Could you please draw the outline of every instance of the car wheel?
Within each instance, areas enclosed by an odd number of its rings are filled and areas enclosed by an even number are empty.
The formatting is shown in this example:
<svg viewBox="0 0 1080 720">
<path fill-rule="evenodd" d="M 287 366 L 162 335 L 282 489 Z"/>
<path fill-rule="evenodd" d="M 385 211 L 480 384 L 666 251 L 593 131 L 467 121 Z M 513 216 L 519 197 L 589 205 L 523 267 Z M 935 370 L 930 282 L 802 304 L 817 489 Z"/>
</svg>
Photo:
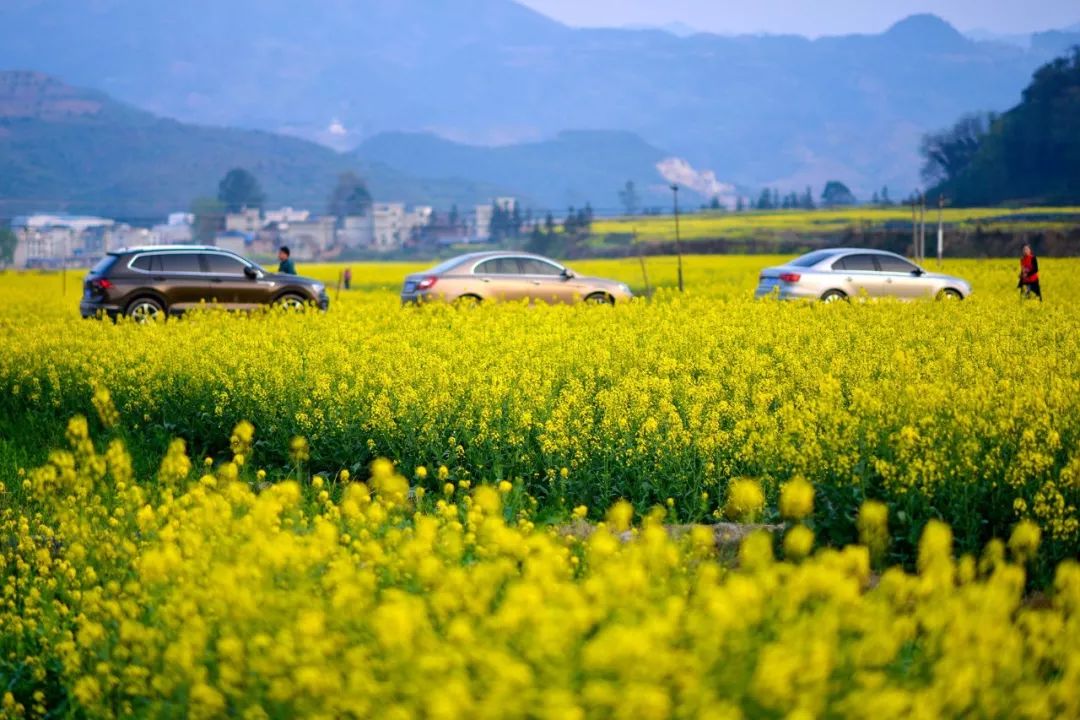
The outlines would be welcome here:
<svg viewBox="0 0 1080 720">
<path fill-rule="evenodd" d="M 135 322 L 139 324 L 145 324 L 156 320 L 164 314 L 164 307 L 160 302 L 153 298 L 140 298 L 132 302 L 128 307 L 125 314 Z"/>
<path fill-rule="evenodd" d="M 470 294 L 464 295 L 457 298 L 453 301 L 453 306 L 461 308 L 475 308 L 482 304 L 482 299 L 478 296 Z"/>
<path fill-rule="evenodd" d="M 821 298 L 822 302 L 830 303 L 847 300 L 847 295 L 843 292 L 839 290 L 828 290 Z"/>
<path fill-rule="evenodd" d="M 306 307 L 307 301 L 299 295 L 290 293 L 282 296 L 274 302 L 274 306 L 290 312 L 296 312 L 301 311 Z"/>
<path fill-rule="evenodd" d="M 962 300 L 963 298 L 962 294 L 958 291 L 952 288 L 946 288 L 939 292 L 937 298 L 939 300 Z"/>
<path fill-rule="evenodd" d="M 588 295 L 584 300 L 587 304 L 600 305 L 614 305 L 615 301 L 611 295 L 603 292 L 598 292 Z"/>
</svg>

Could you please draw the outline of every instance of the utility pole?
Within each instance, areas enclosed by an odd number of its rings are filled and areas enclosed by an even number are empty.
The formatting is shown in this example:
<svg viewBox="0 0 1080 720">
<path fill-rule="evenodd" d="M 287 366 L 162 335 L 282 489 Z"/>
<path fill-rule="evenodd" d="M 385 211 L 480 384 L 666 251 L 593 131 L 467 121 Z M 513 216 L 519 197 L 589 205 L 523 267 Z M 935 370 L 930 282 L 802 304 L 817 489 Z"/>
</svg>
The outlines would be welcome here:
<svg viewBox="0 0 1080 720">
<path fill-rule="evenodd" d="M 684 291 L 683 268 L 683 263 L 680 232 L 679 221 L 679 208 L 678 199 L 679 185 L 674 183 L 670 186 L 673 192 L 674 202 L 675 238 L 676 243 L 677 261 L 678 286 L 680 293 Z"/>
<path fill-rule="evenodd" d="M 911 197 L 912 223 L 912 231 L 913 253 L 914 259 L 917 263 L 921 263 L 920 251 L 918 237 L 917 208 L 917 198 L 914 193 Z"/>
<path fill-rule="evenodd" d="M 919 238 L 920 260 L 925 262 L 925 253 L 926 227 L 925 223 L 926 209 L 926 200 L 924 192 L 920 192 L 919 201 Z"/>
<path fill-rule="evenodd" d="M 937 260 L 939 269 L 941 268 L 943 259 L 944 233 L 943 230 L 943 210 L 945 203 L 945 198 L 942 193 L 938 198 L 938 220 L 937 243 Z"/>
</svg>

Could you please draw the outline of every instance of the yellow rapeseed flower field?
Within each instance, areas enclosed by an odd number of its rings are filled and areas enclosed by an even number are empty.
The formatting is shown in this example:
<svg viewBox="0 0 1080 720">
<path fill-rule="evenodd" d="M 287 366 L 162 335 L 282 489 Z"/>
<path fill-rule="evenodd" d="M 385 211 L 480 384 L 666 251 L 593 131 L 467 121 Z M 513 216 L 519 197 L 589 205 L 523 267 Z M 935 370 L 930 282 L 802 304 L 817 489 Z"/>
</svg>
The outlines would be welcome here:
<svg viewBox="0 0 1080 720">
<path fill-rule="evenodd" d="M 954 558 L 951 529 L 935 519 L 926 526 L 919 544 L 916 574 L 895 567 L 873 574 L 870 548 L 856 545 L 809 554 L 813 534 L 802 523 L 789 528 L 781 560 L 763 530 L 743 540 L 736 568 L 718 561 L 713 533 L 700 526 L 676 539 L 664 529 L 664 510 L 656 508 L 630 531 L 633 509 L 624 501 L 587 539 L 533 523 L 523 486 L 455 488 L 433 502 L 384 459 L 371 464 L 368 483 L 298 477 L 261 489 L 227 457 L 196 474 L 181 442 L 172 444 L 155 478 L 136 476 L 121 440 L 96 448 L 84 417 L 67 425 L 67 448 L 24 476 L 20 506 L 1 509 L 0 677 L 5 681 L 0 715 L 42 717 L 55 713 L 92 717 L 684 718 L 799 717 L 1076 717 L 1080 712 L 1080 566 L 1072 559 L 1058 565 L 1046 597 L 1037 603 L 1025 598 L 1025 566 L 1038 546 L 1038 527 L 1022 521 L 1007 544 L 995 539 L 978 554 Z M 251 426 L 240 425 L 233 436 L 243 439 Z"/>
<path fill-rule="evenodd" d="M 1042 259 L 1044 304 L 1017 298 L 1015 261 L 949 261 L 945 269 L 972 280 L 976 294 L 963 302 L 787 304 L 750 298 L 765 257 L 688 257 L 686 295 L 667 290 L 616 308 L 509 305 L 401 308 L 396 293 L 408 265 L 353 265 L 354 291 L 332 293 L 329 313 L 232 315 L 211 310 L 149 327 L 77 318 L 77 276 L 0 272 L 0 714 L 18 715 L 511 717 L 1076 716 L 1080 713 L 1080 527 L 1080 261 Z M 748 536 L 735 557 L 717 551 L 705 524 L 750 519 L 783 531 Z M 577 271 L 619 278 L 642 290 L 641 265 L 635 260 L 580 262 Z M 674 259 L 648 260 L 651 284 L 673 284 Z M 560 529 L 586 520 L 604 524 L 585 539 Z M 340 266 L 299 268 L 332 283 Z M 694 525 L 674 538 L 663 527 Z"/>
</svg>

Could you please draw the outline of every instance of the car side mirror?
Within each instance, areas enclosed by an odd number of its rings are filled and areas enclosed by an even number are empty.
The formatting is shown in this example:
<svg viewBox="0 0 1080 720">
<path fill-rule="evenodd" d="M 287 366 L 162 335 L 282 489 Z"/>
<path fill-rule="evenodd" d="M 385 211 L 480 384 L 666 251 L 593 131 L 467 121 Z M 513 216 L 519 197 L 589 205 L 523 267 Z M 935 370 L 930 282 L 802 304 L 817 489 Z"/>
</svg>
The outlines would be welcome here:
<svg viewBox="0 0 1080 720">
<path fill-rule="evenodd" d="M 563 279 L 566 280 L 572 279 L 576 277 L 576 275 L 573 271 L 568 268 L 564 268 L 561 274 Z"/>
<path fill-rule="evenodd" d="M 917 276 L 915 277 L 920 277 L 925 274 L 924 270 L 920 268 L 917 268 L 912 271 L 912 275 Z"/>
<path fill-rule="evenodd" d="M 245 266 L 244 273 L 246 277 L 253 280 L 259 277 L 258 271 L 254 268 L 249 266 Z"/>
</svg>

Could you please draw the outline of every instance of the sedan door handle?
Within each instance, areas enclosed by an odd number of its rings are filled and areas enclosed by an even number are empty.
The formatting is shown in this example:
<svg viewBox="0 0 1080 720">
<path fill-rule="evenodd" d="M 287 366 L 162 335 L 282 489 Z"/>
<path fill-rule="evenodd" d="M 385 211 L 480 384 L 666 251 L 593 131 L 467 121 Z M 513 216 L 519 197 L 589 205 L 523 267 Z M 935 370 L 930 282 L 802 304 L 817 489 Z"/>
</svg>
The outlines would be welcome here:
<svg viewBox="0 0 1080 720">
<path fill-rule="evenodd" d="M 163 276 L 153 276 L 153 278 L 152 278 L 154 282 L 163 282 L 167 279 Z"/>
<path fill-rule="evenodd" d="M 489 283 L 491 282 L 490 278 L 481 278 L 481 281 L 485 283 Z"/>
<path fill-rule="evenodd" d="M 850 283 L 853 282 L 853 278 L 851 277 L 847 277 L 846 280 L 846 282 Z"/>
<path fill-rule="evenodd" d="M 890 283 L 889 284 L 893 283 L 893 279 L 891 278 L 886 278 L 886 283 Z"/>
<path fill-rule="evenodd" d="M 541 285 L 541 281 L 537 280 L 533 280 L 532 283 L 534 285 Z"/>
</svg>

